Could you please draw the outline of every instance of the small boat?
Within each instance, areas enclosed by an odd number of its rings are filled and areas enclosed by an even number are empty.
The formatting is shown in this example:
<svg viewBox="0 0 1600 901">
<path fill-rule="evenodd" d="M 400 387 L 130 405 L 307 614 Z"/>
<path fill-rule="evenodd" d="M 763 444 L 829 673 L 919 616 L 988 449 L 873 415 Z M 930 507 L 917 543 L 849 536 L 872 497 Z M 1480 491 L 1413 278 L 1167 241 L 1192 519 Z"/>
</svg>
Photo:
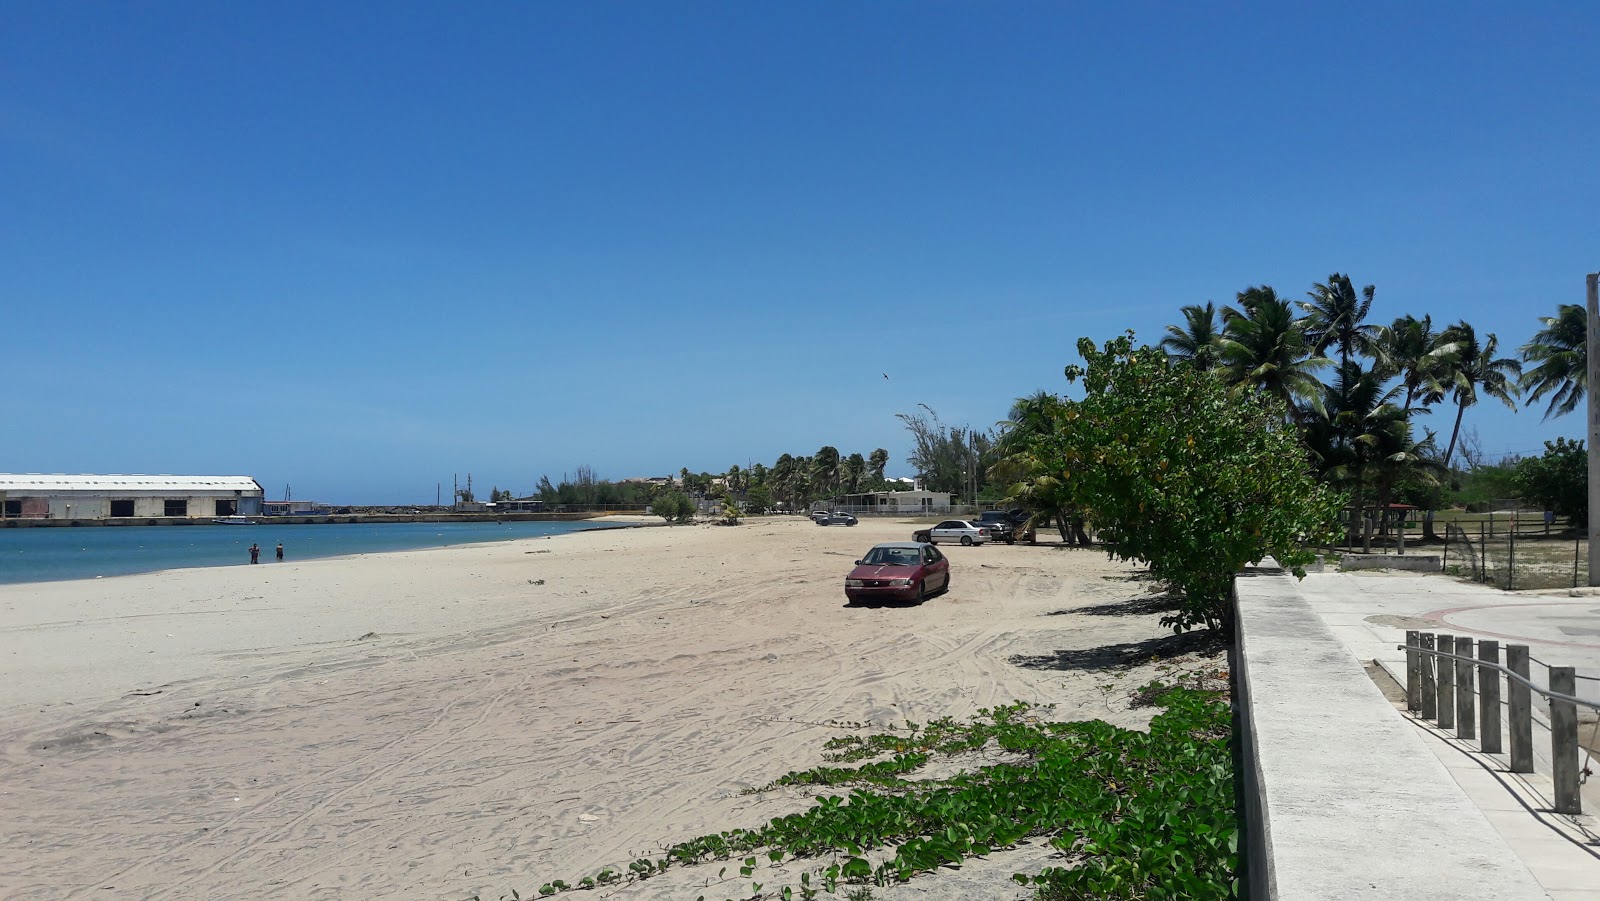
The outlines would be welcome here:
<svg viewBox="0 0 1600 901">
<path fill-rule="evenodd" d="M 222 518 L 213 520 L 214 524 L 227 525 L 252 525 L 256 524 L 253 520 L 247 517 L 239 515 L 231 515 Z"/>
</svg>

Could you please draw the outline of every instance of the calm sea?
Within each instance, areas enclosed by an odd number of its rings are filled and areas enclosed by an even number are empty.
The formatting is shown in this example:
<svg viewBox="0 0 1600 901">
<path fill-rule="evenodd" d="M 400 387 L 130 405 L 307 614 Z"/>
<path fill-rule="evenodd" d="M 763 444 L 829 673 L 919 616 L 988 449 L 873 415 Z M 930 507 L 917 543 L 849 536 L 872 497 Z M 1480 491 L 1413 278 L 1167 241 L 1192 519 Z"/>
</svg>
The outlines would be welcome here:
<svg viewBox="0 0 1600 901">
<path fill-rule="evenodd" d="M 275 544 L 283 542 L 286 562 L 321 557 L 404 550 L 545 536 L 606 527 L 586 522 L 416 523 L 230 526 L 74 527 L 0 529 L 0 584 L 90 578 L 181 568 L 249 564 L 248 546 L 260 544 L 262 565 L 273 565 Z"/>
</svg>

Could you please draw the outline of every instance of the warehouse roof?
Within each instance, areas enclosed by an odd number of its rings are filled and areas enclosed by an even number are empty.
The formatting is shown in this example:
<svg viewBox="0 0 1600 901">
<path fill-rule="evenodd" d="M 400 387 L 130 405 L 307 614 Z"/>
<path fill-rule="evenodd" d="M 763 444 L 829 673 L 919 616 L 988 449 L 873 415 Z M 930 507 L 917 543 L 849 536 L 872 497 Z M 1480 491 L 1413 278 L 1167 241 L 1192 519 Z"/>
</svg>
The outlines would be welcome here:
<svg viewBox="0 0 1600 901">
<path fill-rule="evenodd" d="M 253 478 L 246 476 L 119 475 L 71 474 L 0 474 L 0 491 L 15 493 L 28 492 L 95 491 L 114 493 L 120 491 L 241 491 L 258 492 L 263 490 Z"/>
</svg>

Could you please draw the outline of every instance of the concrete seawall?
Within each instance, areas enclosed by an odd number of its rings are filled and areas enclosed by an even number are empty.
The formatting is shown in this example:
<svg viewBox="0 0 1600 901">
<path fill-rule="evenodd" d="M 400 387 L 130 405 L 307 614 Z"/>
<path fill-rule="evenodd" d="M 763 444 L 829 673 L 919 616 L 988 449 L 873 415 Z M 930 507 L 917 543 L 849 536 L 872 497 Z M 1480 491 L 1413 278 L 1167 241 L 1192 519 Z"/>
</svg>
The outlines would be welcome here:
<svg viewBox="0 0 1600 901">
<path fill-rule="evenodd" d="M 1524 864 L 1298 591 L 1296 580 L 1274 567 L 1249 569 L 1236 580 L 1236 634 L 1232 656 L 1249 897 L 1256 901 L 1355 898 L 1401 901 L 1488 898 L 1504 901 L 1546 901 L 1549 897 Z"/>
</svg>

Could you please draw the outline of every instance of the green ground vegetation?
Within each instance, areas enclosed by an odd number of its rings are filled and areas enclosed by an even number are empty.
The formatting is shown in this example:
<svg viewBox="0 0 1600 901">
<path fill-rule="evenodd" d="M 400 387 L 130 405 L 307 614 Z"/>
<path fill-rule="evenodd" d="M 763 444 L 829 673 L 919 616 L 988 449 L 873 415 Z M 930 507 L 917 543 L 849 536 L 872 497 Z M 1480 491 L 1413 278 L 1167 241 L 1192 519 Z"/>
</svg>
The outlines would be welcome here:
<svg viewBox="0 0 1600 901">
<path fill-rule="evenodd" d="M 736 868 L 741 880 L 740 896 L 791 899 L 841 892 L 856 898 L 862 888 L 901 882 L 1038 838 L 1065 854 L 1063 864 L 1014 878 L 1044 899 L 1224 899 L 1238 897 L 1238 817 L 1235 809 L 1229 703 L 1214 692 L 1152 685 L 1144 694 L 1164 709 L 1145 732 L 1118 728 L 1100 721 L 1048 722 L 1020 704 L 984 711 L 973 721 L 944 720 L 885 733 L 834 739 L 824 749 L 831 765 L 790 774 L 757 791 L 801 784 L 848 790 L 848 794 L 823 793 L 809 809 L 750 829 L 735 829 L 675 842 L 657 856 L 568 882 L 554 879 L 537 890 L 545 897 L 571 889 L 648 879 L 674 868 L 718 865 L 721 876 Z M 980 766 L 940 780 L 916 776 L 934 758 L 959 759 L 981 749 L 1004 752 L 1004 762 Z M 792 884 L 776 885 L 761 875 L 770 865 L 795 860 L 811 863 Z"/>
</svg>

